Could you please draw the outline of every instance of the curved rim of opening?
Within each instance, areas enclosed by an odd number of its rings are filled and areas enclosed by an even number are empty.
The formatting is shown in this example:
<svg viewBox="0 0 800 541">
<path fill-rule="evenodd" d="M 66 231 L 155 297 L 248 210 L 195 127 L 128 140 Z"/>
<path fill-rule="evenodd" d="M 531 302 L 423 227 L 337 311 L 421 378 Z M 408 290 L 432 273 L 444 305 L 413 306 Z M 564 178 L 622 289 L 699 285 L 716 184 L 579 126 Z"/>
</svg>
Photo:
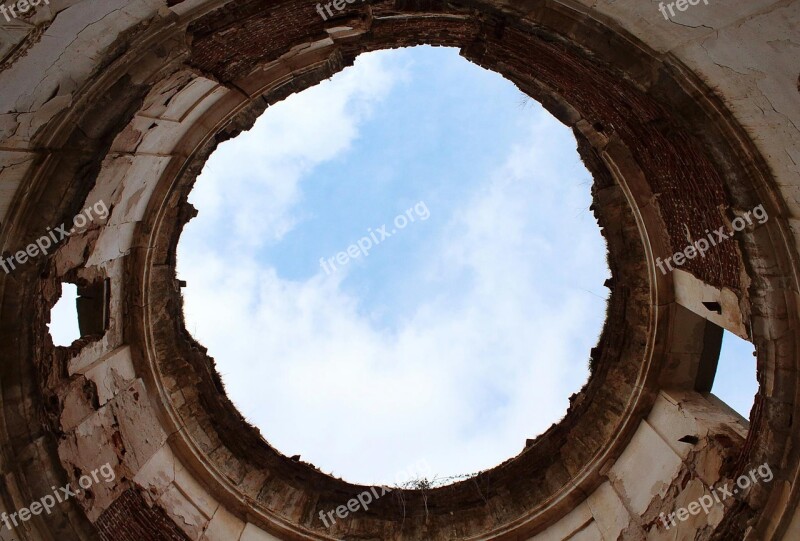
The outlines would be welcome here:
<svg viewBox="0 0 800 541">
<path fill-rule="evenodd" d="M 599 485 L 603 467 L 621 453 L 641 420 L 642 412 L 648 411 L 656 397 L 658 365 L 653 366 L 655 347 L 665 347 L 655 339 L 659 320 L 658 283 L 646 258 L 653 259 L 645 232 L 645 219 L 635 205 L 627 205 L 632 196 L 623 185 L 621 197 L 595 206 L 601 220 L 606 205 L 618 216 L 628 213 L 627 225 L 607 223 L 609 230 L 616 228 L 612 238 L 607 238 L 612 256 L 612 281 L 621 285 L 612 292 L 610 314 L 597 352 L 597 368 L 565 418 L 541 436 L 521 454 L 471 480 L 429 491 L 424 504 L 410 492 L 405 506 L 407 531 L 430 531 L 430 513 L 422 507 L 441 509 L 436 527 L 442 531 L 456 527 L 465 540 L 518 534 L 531 526 L 550 522 Z M 132 268 L 143 276 L 144 296 L 136 302 L 147 307 L 138 328 L 147 335 L 147 356 L 153 379 L 165 398 L 176 394 L 178 389 L 169 385 L 180 371 L 192 370 L 195 377 L 203 381 L 208 394 L 222 390 L 220 380 L 204 353 L 176 368 L 176 358 L 190 358 L 198 348 L 181 326 L 169 333 L 161 333 L 172 315 L 164 306 L 179 303 L 173 276 L 162 272 L 163 261 L 174 261 L 174 250 L 183 224 L 192 212 L 183 205 L 194 178 L 217 143 L 251 124 L 264 108 L 290 92 L 299 91 L 322 77 L 308 70 L 306 80 L 273 80 L 259 72 L 241 86 L 258 89 L 256 101 L 244 100 L 232 107 L 228 104 L 214 116 L 218 120 L 180 173 L 170 175 L 171 185 L 163 189 L 152 208 L 157 213 L 142 230 L 148 233 L 139 244 L 149 246 L 145 259 Z M 334 479 L 304 464 L 292 462 L 267 445 L 259 433 L 246 425 L 225 395 L 220 393 L 210 410 L 208 423 L 247 465 L 240 468 L 251 472 L 257 465 L 268 464 L 281 472 L 268 492 L 284 494 L 275 500 L 295 501 L 299 499 L 316 502 L 313 510 L 333 507 L 367 488 Z M 291 509 L 279 504 L 263 508 L 262 521 L 273 531 L 327 539 L 312 523 L 315 512 L 291 520 Z M 624 163 L 614 173 L 600 160 L 592 161 L 593 146 L 585 133 L 575 130 L 588 166 L 603 189 L 613 190 L 615 175 L 630 167 Z M 498 525 L 476 497 L 482 483 L 492 487 L 490 497 L 499 501 L 495 506 L 516 510 Z M 573 107 L 553 93 L 527 88 L 528 93 L 561 118 Z M 182 442 L 181 447 L 195 461 L 208 460 L 201 443 L 202 431 L 198 430 L 194 439 Z M 362 522 L 378 522 L 398 517 L 391 505 L 378 504 Z M 234 494 L 240 489 L 224 475 L 225 467 L 217 462 L 215 479 Z M 170 424 L 175 430 L 186 425 L 185 415 L 167 405 Z M 646 320 L 632 324 L 626 313 L 648 313 Z M 624 344 L 621 337 L 608 338 L 613 331 L 637 337 Z M 349 62 L 333 66 L 328 62 L 322 73 L 327 76 Z M 486 51 L 463 52 L 474 62 Z M 451 40 L 430 40 L 429 45 L 452 45 Z M 239 426 L 226 437 L 224 431 L 239 418 Z M 585 441 L 569 437 L 577 434 L 593 434 Z M 454 507 L 462 512 L 455 521 L 450 514 Z M 308 486 L 292 486 L 301 478 Z M 542 38 L 533 31 L 532 39 Z M 233 460 L 226 452 L 225 461 Z"/>
</svg>

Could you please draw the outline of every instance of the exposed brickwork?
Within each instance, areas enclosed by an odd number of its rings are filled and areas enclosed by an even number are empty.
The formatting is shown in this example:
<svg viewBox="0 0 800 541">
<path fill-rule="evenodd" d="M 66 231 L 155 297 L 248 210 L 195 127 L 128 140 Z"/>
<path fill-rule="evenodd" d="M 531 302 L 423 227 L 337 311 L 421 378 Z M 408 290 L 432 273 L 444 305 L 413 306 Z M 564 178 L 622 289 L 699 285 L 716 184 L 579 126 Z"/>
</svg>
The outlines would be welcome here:
<svg viewBox="0 0 800 541">
<path fill-rule="evenodd" d="M 124 492 L 100 517 L 95 524 L 98 528 L 102 541 L 191 541 L 164 512 L 160 507 L 150 507 L 139 493 L 131 489 Z"/>
<path fill-rule="evenodd" d="M 265 10 L 262 0 L 234 7 L 228 6 L 215 11 L 206 18 L 190 27 L 193 38 L 193 65 L 207 73 L 212 73 L 221 81 L 229 82 L 247 74 L 262 60 L 276 58 L 285 53 L 296 43 L 323 39 L 326 35 L 323 31 L 321 18 L 314 12 L 314 3 L 289 1 L 277 2 Z M 319 24 L 308 24 L 313 21 Z"/>
<path fill-rule="evenodd" d="M 538 81 L 563 96 L 586 118 L 603 129 L 608 135 L 617 134 L 632 152 L 656 196 L 673 250 L 678 252 L 695 240 L 724 225 L 720 209 L 727 206 L 719 172 L 713 167 L 700 142 L 684 129 L 679 120 L 621 75 L 604 66 L 601 62 L 582 61 L 576 48 L 565 41 L 536 39 L 521 29 L 506 27 L 496 32 L 487 30 L 483 41 L 467 48 L 466 57 L 486 67 L 505 66 L 511 78 L 523 88 L 531 88 L 524 74 L 535 73 Z M 741 262 L 734 242 L 727 242 L 708 252 L 707 257 L 689 260 L 683 268 L 711 285 L 740 289 L 739 269 Z M 502 39 L 493 38 L 502 31 Z"/>
<path fill-rule="evenodd" d="M 466 17 L 474 12 L 466 5 L 449 4 L 447 11 L 441 2 L 411 2 L 412 12 L 426 8 L 430 11 L 448 13 L 454 17 L 416 19 L 400 16 L 403 4 L 383 1 L 349 8 L 335 19 L 341 25 L 356 17 L 374 16 L 367 39 L 342 45 L 346 57 L 353 57 L 364 51 L 424 44 L 463 47 L 465 56 L 482 66 L 500 71 L 523 88 L 533 93 L 532 75 L 542 84 L 564 97 L 586 118 L 621 138 L 633 153 L 651 185 L 662 213 L 670 244 L 676 252 L 724 224 L 721 210 L 727 207 L 721 179 L 699 140 L 691 135 L 674 112 L 667 110 L 620 73 L 558 36 L 545 37 L 541 32 L 520 27 L 501 14 L 491 18 Z M 260 5 L 250 1 L 226 6 L 190 28 L 194 38 L 191 64 L 223 81 L 232 81 L 249 73 L 259 63 L 276 58 L 290 49 L 293 43 L 325 37 L 323 20 L 316 15 L 311 4 L 280 2 L 267 9 L 258 9 Z M 734 242 L 726 242 L 708 252 L 706 257 L 688 260 L 682 268 L 710 284 L 739 290 L 741 261 Z"/>
</svg>

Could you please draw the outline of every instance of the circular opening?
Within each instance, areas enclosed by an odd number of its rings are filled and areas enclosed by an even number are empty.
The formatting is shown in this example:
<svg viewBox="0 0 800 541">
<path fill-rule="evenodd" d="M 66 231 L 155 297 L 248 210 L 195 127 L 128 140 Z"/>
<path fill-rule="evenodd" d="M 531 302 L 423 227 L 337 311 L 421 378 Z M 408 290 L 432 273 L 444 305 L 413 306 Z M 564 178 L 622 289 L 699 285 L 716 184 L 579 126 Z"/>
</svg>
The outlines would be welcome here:
<svg viewBox="0 0 800 541">
<path fill-rule="evenodd" d="M 268 109 L 253 129 L 224 144 L 211 156 L 190 198 L 200 215 L 186 226 L 178 251 L 179 275 L 189 283 L 184 291 L 187 328 L 213 355 L 231 400 L 277 449 L 353 482 L 399 484 L 421 478 L 440 483 L 491 467 L 523 450 L 526 439 L 535 437 L 565 415 L 569 396 L 586 384 L 589 349 L 596 344 L 605 313 L 605 245 L 589 206 L 591 177 L 580 161 L 571 132 L 501 77 L 463 60 L 454 49 L 418 48 L 363 54 L 353 67 Z"/>
<path fill-rule="evenodd" d="M 589 351 L 597 342 L 605 312 L 606 247 L 591 210 L 591 176 L 580 161 L 571 132 L 506 80 L 459 57 L 456 49 L 417 48 L 362 54 L 353 67 L 268 109 L 249 132 L 221 145 L 207 163 L 189 199 L 200 214 L 186 226 L 178 250 L 178 274 L 189 284 L 184 291 L 187 329 L 210 350 L 232 401 L 274 447 L 346 480 L 374 484 L 401 484 L 424 480 L 442 484 L 491 467 L 515 454 L 565 414 L 569 397 L 587 381 Z"/>
</svg>

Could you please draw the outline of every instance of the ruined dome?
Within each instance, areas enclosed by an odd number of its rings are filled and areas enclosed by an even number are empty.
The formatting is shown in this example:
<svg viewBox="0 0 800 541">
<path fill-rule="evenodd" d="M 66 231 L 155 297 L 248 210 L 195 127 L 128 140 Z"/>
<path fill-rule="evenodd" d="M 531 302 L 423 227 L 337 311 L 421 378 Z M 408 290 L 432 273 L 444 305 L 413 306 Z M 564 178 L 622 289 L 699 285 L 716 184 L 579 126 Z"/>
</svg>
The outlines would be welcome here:
<svg viewBox="0 0 800 541">
<path fill-rule="evenodd" d="M 3 252 L 0 376 L 4 482 L 1 520 L 20 539 L 197 540 L 486 540 L 747 539 L 792 541 L 800 536 L 794 420 L 799 418 L 796 336 L 798 282 L 795 226 L 800 148 L 800 102 L 796 63 L 800 4 L 757 1 L 735 6 L 683 1 L 658 4 L 556 0 L 544 3 L 404 1 L 329 2 L 233 0 L 19 1 L 0 11 L 2 48 L 0 148 L 0 215 Z M 348 484 L 275 450 L 234 408 L 207 353 L 185 330 L 175 256 L 179 233 L 195 212 L 186 199 L 203 165 L 218 144 L 247 129 L 268 106 L 338 73 L 366 51 L 425 44 L 458 48 L 465 59 L 506 77 L 574 131 L 582 159 L 594 177 L 592 209 L 608 242 L 611 293 L 607 320 L 599 344 L 591 353 L 592 377 L 564 418 L 513 458 L 467 481 L 429 490 L 397 491 L 328 529 L 316 517 L 378 488 Z M 760 389 L 748 423 L 710 393 L 723 328 L 756 344 Z M 81 339 L 67 347 L 55 347 L 48 333 L 49 314 L 64 283 L 78 284 Z M 738 483 L 726 500 L 717 489 Z"/>
</svg>

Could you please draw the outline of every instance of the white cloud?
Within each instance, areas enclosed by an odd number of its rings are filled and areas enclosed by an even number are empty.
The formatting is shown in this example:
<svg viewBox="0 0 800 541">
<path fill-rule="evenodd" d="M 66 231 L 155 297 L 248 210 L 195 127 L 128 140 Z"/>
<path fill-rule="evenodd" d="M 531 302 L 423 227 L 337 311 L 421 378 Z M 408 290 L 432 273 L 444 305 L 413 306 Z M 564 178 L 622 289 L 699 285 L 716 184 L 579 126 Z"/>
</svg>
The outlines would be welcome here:
<svg viewBox="0 0 800 541">
<path fill-rule="evenodd" d="M 179 247 L 179 272 L 189 283 L 186 293 L 187 326 L 215 357 L 228 390 L 240 409 L 282 453 L 303 455 L 303 459 L 354 481 L 379 481 L 423 458 L 442 476 L 488 468 L 520 451 L 525 439 L 539 433 L 566 411 L 567 397 L 585 381 L 589 347 L 594 343 L 586 328 L 597 330 L 597 299 L 575 289 L 556 298 L 548 289 L 552 278 L 571 271 L 592 278 L 605 269 L 580 269 L 569 254 L 576 244 L 584 251 L 579 260 L 603 261 L 605 253 L 595 223 L 576 225 L 568 211 L 588 201 L 588 187 L 574 186 L 580 171 L 563 163 L 564 145 L 575 145 L 570 133 L 544 113 L 532 128 L 530 138 L 511 151 L 506 164 L 459 209 L 434 243 L 438 247 L 419 276 L 433 288 L 453 273 L 468 276 L 463 292 L 447 288 L 424 299 L 410 318 L 394 330 L 378 328 L 359 311 L 359 301 L 340 288 L 348 270 L 327 277 L 321 272 L 306 282 L 284 280 L 241 245 L 278 241 L 299 219 L 296 208 L 302 198 L 301 179 L 315 166 L 342 154 L 358 136 L 358 128 L 398 79 L 377 55 L 369 55 L 333 82 L 306 92 L 272 111 L 269 124 L 256 125 L 256 138 L 240 150 L 220 157 L 211 173 L 204 174 L 193 197 L 201 212 L 202 225 L 189 224 Z M 239 171 L 243 162 L 250 168 L 241 181 L 226 180 L 226 172 Z M 226 211 L 238 209 L 232 230 L 224 228 Z M 231 241 L 220 247 L 215 233 L 220 227 Z"/>
<path fill-rule="evenodd" d="M 205 215 L 201 225 L 194 226 L 209 238 L 236 239 L 236 245 L 229 246 L 232 253 L 245 248 L 256 248 L 278 241 L 302 219 L 295 211 L 302 196 L 298 184 L 313 168 L 340 155 L 349 149 L 358 134 L 358 124 L 368 117 L 375 104 L 385 97 L 403 74 L 390 71 L 378 55 L 359 57 L 357 68 L 347 69 L 333 80 L 324 81 L 319 85 L 270 107 L 269 114 L 260 117 L 246 137 L 239 137 L 221 144 L 199 178 L 190 199 Z M 221 232 L 217 225 L 224 220 L 228 226 Z"/>
</svg>

